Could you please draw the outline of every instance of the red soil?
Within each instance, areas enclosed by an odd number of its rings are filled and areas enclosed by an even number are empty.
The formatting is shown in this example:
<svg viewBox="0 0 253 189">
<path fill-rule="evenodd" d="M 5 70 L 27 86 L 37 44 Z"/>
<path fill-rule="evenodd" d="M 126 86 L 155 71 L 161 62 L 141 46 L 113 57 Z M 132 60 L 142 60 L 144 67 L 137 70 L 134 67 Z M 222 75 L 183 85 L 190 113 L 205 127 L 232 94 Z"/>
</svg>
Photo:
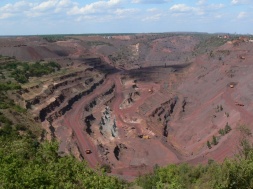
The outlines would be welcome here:
<svg viewBox="0 0 253 189">
<path fill-rule="evenodd" d="M 191 36 L 172 36 L 161 38 L 148 38 L 154 36 L 132 37 L 120 36 L 107 39 L 100 36 L 86 37 L 74 37 L 70 40 L 50 44 L 40 38 L 11 40 L 1 39 L 0 48 L 0 54 L 14 56 L 22 60 L 37 60 L 41 59 L 56 60 L 64 65 L 73 63 L 72 67 L 82 67 L 85 63 L 85 58 L 100 58 L 103 65 L 109 65 L 117 71 L 107 75 L 103 84 L 98 86 L 91 94 L 85 96 L 75 103 L 71 109 L 63 116 L 52 122 L 54 128 L 66 127 L 74 133 L 72 143 L 76 141 L 81 154 L 91 167 L 95 167 L 99 164 L 106 163 L 112 165 L 112 174 L 121 175 L 127 179 L 132 179 L 140 173 L 151 172 L 155 163 L 164 166 L 170 163 L 190 162 L 194 164 L 201 163 L 207 163 L 208 159 L 213 159 L 221 162 L 227 157 L 232 157 L 238 152 L 241 135 L 237 127 L 245 123 L 251 131 L 253 127 L 253 104 L 252 100 L 253 86 L 250 82 L 253 78 L 252 74 L 253 44 L 244 42 L 235 47 L 230 42 L 213 50 L 213 58 L 208 52 L 201 55 L 192 55 L 192 51 L 199 40 Z M 115 83 L 115 88 L 112 94 L 114 98 L 108 105 L 111 109 L 112 117 L 116 119 L 117 128 L 119 133 L 117 137 L 104 137 L 99 130 L 99 122 L 105 107 L 101 94 L 107 91 Z M 92 113 L 97 119 L 92 124 L 93 134 L 89 135 L 85 130 L 84 115 Z M 139 97 L 135 99 L 125 107 L 120 107 L 131 92 L 139 92 Z M 100 95 L 96 106 L 88 112 L 84 113 L 84 107 Z M 208 140 L 211 141 L 213 136 L 218 136 L 219 144 L 209 149 L 206 144 Z M 220 136 L 218 130 L 224 128 L 227 122 L 233 129 L 224 136 Z M 113 152 L 116 146 L 120 146 L 120 154 L 118 160 Z M 68 136 L 63 130 L 57 134 L 62 135 L 62 141 Z M 136 79 L 138 88 L 134 89 L 131 84 Z M 100 143 L 109 153 L 101 152 Z M 231 82 L 235 83 L 234 89 L 228 86 Z M 127 84 L 120 82 L 124 75 Z M 217 112 L 217 106 L 222 106 L 223 110 Z M 138 44 L 138 53 L 132 48 Z M 87 149 L 92 150 L 91 154 L 84 153 Z M 140 134 L 151 139 L 139 138 Z M 164 136 L 164 130 L 168 130 L 168 136 Z M 245 105 L 239 107 L 236 102 Z M 91 44 L 90 40 L 98 43 Z M 94 77 L 98 73 L 94 71 Z M 126 69 L 122 68 L 124 63 Z M 243 55 L 244 59 L 239 58 Z"/>
</svg>

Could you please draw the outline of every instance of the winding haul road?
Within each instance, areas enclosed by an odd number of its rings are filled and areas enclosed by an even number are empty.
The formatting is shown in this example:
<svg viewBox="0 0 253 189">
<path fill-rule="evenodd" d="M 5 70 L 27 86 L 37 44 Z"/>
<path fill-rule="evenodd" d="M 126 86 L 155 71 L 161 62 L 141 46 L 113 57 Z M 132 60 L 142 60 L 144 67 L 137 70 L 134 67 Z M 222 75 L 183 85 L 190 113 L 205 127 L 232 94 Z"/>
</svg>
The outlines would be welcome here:
<svg viewBox="0 0 253 189">
<path fill-rule="evenodd" d="M 100 163 L 101 163 L 98 152 L 96 147 L 92 141 L 91 137 L 83 130 L 83 124 L 82 114 L 84 110 L 84 107 L 97 96 L 107 90 L 109 86 L 113 84 L 112 76 L 108 76 L 103 84 L 99 86 L 89 95 L 85 96 L 78 101 L 78 102 L 74 104 L 71 110 L 64 116 L 63 121 L 65 125 L 72 129 L 75 134 L 78 144 L 78 146 L 85 160 L 86 159 L 87 160 L 89 165 L 94 168 L 95 167 Z M 84 151 L 88 149 L 92 151 L 92 153 L 87 155 Z"/>
<path fill-rule="evenodd" d="M 82 98 L 76 103 L 73 106 L 71 110 L 66 113 L 63 119 L 63 124 L 68 127 L 72 129 L 76 137 L 79 149 L 84 158 L 88 163 L 91 167 L 95 168 L 98 164 L 102 163 L 100 157 L 98 153 L 97 148 L 92 140 L 93 140 L 84 130 L 83 115 L 84 107 L 88 104 L 96 97 L 100 95 L 106 91 L 114 82 L 115 86 L 115 94 L 116 98 L 113 102 L 113 111 L 116 117 L 118 127 L 122 127 L 123 124 L 127 124 L 122 119 L 120 115 L 122 111 L 119 107 L 123 100 L 123 96 L 122 91 L 123 90 L 122 85 L 120 81 L 120 75 L 118 72 L 117 74 L 113 74 L 106 77 L 104 83 L 96 88 L 92 93 Z M 84 152 L 88 149 L 92 151 L 91 155 Z M 141 132 L 138 128 L 136 129 L 140 132 Z"/>
<path fill-rule="evenodd" d="M 92 138 L 85 132 L 84 128 L 83 115 L 84 107 L 92 101 L 96 97 L 107 91 L 111 85 L 115 84 L 115 98 L 112 103 L 112 110 L 116 118 L 118 128 L 121 129 L 125 125 L 135 127 L 138 134 L 142 134 L 143 133 L 141 124 L 135 123 L 130 123 L 126 122 L 122 119 L 122 115 L 130 113 L 130 114 L 137 110 L 137 109 L 148 97 L 154 94 L 144 94 L 143 98 L 142 98 L 135 102 L 132 106 L 125 109 L 120 109 L 120 104 L 124 101 L 123 91 L 124 89 L 121 83 L 120 78 L 120 73 L 117 73 L 106 76 L 104 84 L 100 85 L 90 94 L 81 98 L 78 102 L 74 104 L 72 109 L 64 116 L 63 121 L 64 125 L 72 129 L 74 133 L 81 153 L 90 166 L 94 168 L 101 164 L 102 162 L 96 146 Z M 228 105 L 240 113 L 241 117 L 241 120 L 249 121 L 253 121 L 253 115 L 247 111 L 246 111 L 244 107 L 237 106 L 231 96 L 234 89 L 227 88 L 227 89 L 217 95 L 209 100 L 207 104 L 209 104 L 218 97 L 221 97 L 225 102 Z M 219 161 L 220 160 L 224 159 L 225 155 L 229 153 L 234 143 L 230 143 L 230 145 L 218 146 L 213 148 L 213 150 L 209 152 L 213 158 Z M 122 171 L 124 171 L 124 175 L 132 176 L 136 174 L 136 170 L 127 169 L 122 167 Z M 203 161 L 202 156 L 187 160 L 190 162 Z M 85 150 L 89 149 L 93 152 L 90 154 L 86 154 Z M 142 86 L 147 92 L 147 86 Z M 194 112 L 194 116 L 196 116 L 198 112 Z M 119 132 L 120 136 L 123 133 Z"/>
<path fill-rule="evenodd" d="M 79 149 L 84 158 L 90 166 L 94 168 L 101 164 L 101 159 L 93 140 L 85 131 L 84 129 L 83 115 L 84 107 L 92 101 L 96 97 L 100 95 L 106 91 L 112 84 L 115 84 L 115 98 L 112 103 L 112 110 L 116 118 L 118 128 L 121 129 L 123 125 L 134 126 L 138 134 L 142 133 L 141 125 L 137 123 L 129 123 L 124 121 L 121 116 L 127 113 L 132 113 L 137 106 L 144 102 L 146 98 L 142 98 L 139 102 L 135 104 L 131 107 L 124 109 L 120 109 L 120 104 L 124 101 L 123 92 L 123 87 L 120 80 L 120 73 L 118 73 L 109 75 L 105 78 L 105 82 L 97 87 L 92 93 L 82 98 L 77 102 L 73 106 L 71 110 L 67 112 L 63 118 L 63 124 L 68 127 L 72 129 L 75 135 Z M 88 149 L 92 151 L 91 155 L 84 152 Z M 133 175 L 131 171 L 129 169 L 129 175 Z M 119 132 L 121 136 L 124 133 Z"/>
</svg>

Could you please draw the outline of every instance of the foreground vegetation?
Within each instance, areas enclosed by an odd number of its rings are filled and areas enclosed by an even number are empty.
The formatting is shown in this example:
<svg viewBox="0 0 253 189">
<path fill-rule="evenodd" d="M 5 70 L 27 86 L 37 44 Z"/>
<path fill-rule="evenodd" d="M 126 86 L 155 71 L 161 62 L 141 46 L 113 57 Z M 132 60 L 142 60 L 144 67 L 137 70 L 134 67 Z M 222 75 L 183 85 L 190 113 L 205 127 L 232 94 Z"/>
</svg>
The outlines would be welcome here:
<svg viewBox="0 0 253 189">
<path fill-rule="evenodd" d="M 19 189 L 24 188 L 71 188 L 69 189 L 78 188 L 117 188 L 121 189 L 126 187 L 126 184 L 116 178 L 107 176 L 104 170 L 99 169 L 95 170 L 88 168 L 85 162 L 79 162 L 72 156 L 60 157 L 57 152 L 58 150 L 58 146 L 56 142 L 47 142 L 39 143 L 35 137 L 31 134 L 26 133 L 22 136 L 17 132 L 20 132 L 17 127 L 6 126 L 0 130 L 0 184 L 0 188 L 15 188 Z"/>
</svg>

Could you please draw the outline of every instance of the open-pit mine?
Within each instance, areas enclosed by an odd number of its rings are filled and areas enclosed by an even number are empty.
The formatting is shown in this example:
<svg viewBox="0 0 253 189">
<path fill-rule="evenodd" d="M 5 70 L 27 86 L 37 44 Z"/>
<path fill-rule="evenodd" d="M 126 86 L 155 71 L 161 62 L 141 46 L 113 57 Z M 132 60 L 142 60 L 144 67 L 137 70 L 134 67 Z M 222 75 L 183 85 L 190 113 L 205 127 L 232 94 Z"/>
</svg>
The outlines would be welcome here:
<svg viewBox="0 0 253 189">
<path fill-rule="evenodd" d="M 61 67 L 58 71 L 41 77 L 30 77 L 28 82 L 21 85 L 22 89 L 8 94 L 16 103 L 29 111 L 33 119 L 40 123 L 45 131 L 42 139 L 49 140 L 56 139 L 59 143 L 59 154 L 63 156 L 70 153 L 80 160 L 85 160 L 90 166 L 95 168 L 99 165 L 106 164 L 112 168 L 112 175 L 121 175 L 127 179 L 152 171 L 155 165 L 164 166 L 168 164 L 186 162 L 194 164 L 201 163 L 206 163 L 211 159 L 221 162 L 227 157 L 231 157 L 238 153 L 238 147 L 241 136 L 239 127 L 246 124 L 249 129 L 253 129 L 253 44 L 251 38 L 237 35 L 225 36 L 201 33 L 166 33 L 158 34 L 116 35 L 65 36 L 52 40 L 42 36 L 18 37 L 0 37 L 0 55 L 24 62 L 57 62 Z"/>
</svg>

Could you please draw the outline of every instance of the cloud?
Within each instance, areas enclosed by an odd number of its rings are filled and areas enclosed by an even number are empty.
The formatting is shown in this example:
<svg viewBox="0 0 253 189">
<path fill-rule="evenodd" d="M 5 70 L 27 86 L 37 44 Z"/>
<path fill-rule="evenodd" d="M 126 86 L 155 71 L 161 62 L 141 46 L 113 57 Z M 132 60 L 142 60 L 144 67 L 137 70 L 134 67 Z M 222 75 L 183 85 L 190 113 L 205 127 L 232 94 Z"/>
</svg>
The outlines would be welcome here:
<svg viewBox="0 0 253 189">
<path fill-rule="evenodd" d="M 66 7 L 72 4 L 74 4 L 72 1 L 68 0 L 62 0 L 60 1 L 59 1 L 58 5 L 61 7 Z"/>
<path fill-rule="evenodd" d="M 7 33 L 10 31 L 18 33 L 21 31 L 27 31 L 27 33 L 32 33 L 38 30 L 39 32 L 52 31 L 60 32 L 71 31 L 98 31 L 104 32 L 106 27 L 108 31 L 118 29 L 118 31 L 127 30 L 135 30 L 135 28 L 141 28 L 138 30 L 145 30 L 144 26 L 149 30 L 159 30 L 155 27 L 151 27 L 152 23 L 158 26 L 165 32 L 168 28 L 164 23 L 172 17 L 175 21 L 175 30 L 177 22 L 181 28 L 186 28 L 180 23 L 191 23 L 192 31 L 198 27 L 194 23 L 199 23 L 198 26 L 204 23 L 206 26 L 201 27 L 203 31 L 212 24 L 215 25 L 213 31 L 220 29 L 221 25 L 225 24 L 229 25 L 232 17 L 235 24 L 229 28 L 237 29 L 236 25 L 240 24 L 242 21 L 252 23 L 252 15 L 250 6 L 247 7 L 244 5 L 253 3 L 253 0 L 232 0 L 224 1 L 198 0 L 191 1 L 155 0 L 90 0 L 86 1 L 74 0 L 11 0 L 13 1 L 2 0 L 0 4 L 0 22 L 6 24 L 2 24 L 3 28 L 0 33 Z M 37 25 L 43 29 L 41 31 L 36 28 L 31 27 L 30 30 L 25 27 L 17 26 L 16 22 L 27 23 L 28 27 Z M 5 29 L 7 23 L 15 29 Z M 90 25 L 94 26 L 98 30 L 93 30 L 89 29 Z M 86 28 L 86 23 L 90 23 L 89 27 Z M 78 27 L 69 27 L 70 24 Z M 101 24 L 97 24 L 94 22 L 101 22 Z M 66 28 L 63 31 L 59 28 Z M 224 30 L 229 30 L 225 26 Z M 80 25 L 84 26 L 82 30 Z M 119 25 L 123 27 L 115 27 Z M 248 26 L 247 30 L 251 30 Z M 133 28 L 133 23 L 136 24 Z"/>
<path fill-rule="evenodd" d="M 137 4 L 161 4 L 170 2 L 172 0 L 133 0 L 130 2 Z"/>
<path fill-rule="evenodd" d="M 33 4 L 31 9 L 25 11 L 25 13 L 27 17 L 31 17 L 48 16 L 55 14 L 62 15 L 66 15 L 67 11 L 77 4 L 77 3 L 74 2 L 70 0 L 46 0 L 48 1 L 44 1 L 38 4 Z"/>
<path fill-rule="evenodd" d="M 155 14 L 155 15 L 145 17 L 145 18 L 141 20 L 143 21 L 149 21 L 147 22 L 152 21 L 156 21 L 160 20 L 160 19 L 162 15 L 163 14 Z"/>
<path fill-rule="evenodd" d="M 196 9 L 197 8 L 186 6 L 188 5 L 182 4 L 177 4 L 173 5 L 170 9 L 171 11 L 178 12 L 182 12 L 195 11 Z"/>
<path fill-rule="evenodd" d="M 45 11 L 52 8 L 55 8 L 58 2 L 58 0 L 47 0 L 49 1 L 45 1 L 39 4 L 38 5 L 33 7 L 32 9 L 36 11 Z"/>
<path fill-rule="evenodd" d="M 17 2 L 13 4 L 9 4 L 11 3 L 5 5 L 2 7 L 0 7 L 0 12 L 4 13 L 9 12 L 13 12 L 11 13 L 18 12 L 22 12 L 22 10 L 29 9 L 32 5 L 33 4 L 25 1 L 19 1 L 21 2 Z"/>
<path fill-rule="evenodd" d="M 198 0 L 197 5 L 203 5 L 207 3 L 207 0 Z"/>
<path fill-rule="evenodd" d="M 223 4 L 210 4 L 212 5 L 207 5 L 209 6 L 206 8 L 211 9 L 217 10 L 225 7 L 225 5 Z"/>
<path fill-rule="evenodd" d="M 237 17 L 238 19 L 242 19 L 246 17 L 247 17 L 247 13 L 245 12 L 240 12 Z"/>
<path fill-rule="evenodd" d="M 216 14 L 215 17 L 217 19 L 219 19 L 223 17 L 225 15 L 221 14 Z"/>
<path fill-rule="evenodd" d="M 48 0 L 40 2 L 41 3 L 25 0 L 23 1 L 19 1 L 15 3 L 9 3 L 1 7 L 0 8 L 1 17 L 2 19 L 6 19 L 12 16 L 13 17 L 25 18 L 26 17 L 30 18 L 33 17 L 38 17 L 43 15 L 47 15 L 47 16 L 55 13 L 59 13 L 64 10 L 66 14 L 67 10 L 64 9 L 67 9 L 68 9 L 76 4 L 70 0 Z M 12 14 L 7 14 L 7 13 L 11 13 Z"/>
<path fill-rule="evenodd" d="M 200 15 L 204 14 L 204 11 L 202 9 L 194 7 L 191 7 L 184 4 L 177 4 L 173 5 L 171 8 L 170 6 L 170 11 L 174 13 L 192 13 L 195 14 Z M 178 14 L 180 15 L 182 14 Z"/>
<path fill-rule="evenodd" d="M 69 11 L 68 12 L 69 15 L 88 14 L 92 14 L 102 12 L 106 12 L 111 9 L 119 7 L 119 6 L 122 2 L 122 0 L 117 0 L 101 1 L 101 0 L 84 6 L 79 8 L 77 5 L 75 6 Z"/>
<path fill-rule="evenodd" d="M 115 14 L 119 16 L 128 16 L 139 11 L 138 9 L 132 9 L 134 8 L 130 9 L 117 9 L 114 11 L 114 15 Z"/>
<path fill-rule="evenodd" d="M 231 3 L 231 4 L 235 5 L 242 4 L 248 4 L 253 1 L 249 0 L 232 0 Z"/>
<path fill-rule="evenodd" d="M 157 12 L 160 10 L 157 8 L 151 8 L 146 10 L 148 11 L 146 12 L 153 12 L 151 13 Z"/>
<path fill-rule="evenodd" d="M 13 14 L 9 13 L 4 13 L 0 14 L 0 20 L 3 19 L 9 18 L 13 16 Z"/>
</svg>

